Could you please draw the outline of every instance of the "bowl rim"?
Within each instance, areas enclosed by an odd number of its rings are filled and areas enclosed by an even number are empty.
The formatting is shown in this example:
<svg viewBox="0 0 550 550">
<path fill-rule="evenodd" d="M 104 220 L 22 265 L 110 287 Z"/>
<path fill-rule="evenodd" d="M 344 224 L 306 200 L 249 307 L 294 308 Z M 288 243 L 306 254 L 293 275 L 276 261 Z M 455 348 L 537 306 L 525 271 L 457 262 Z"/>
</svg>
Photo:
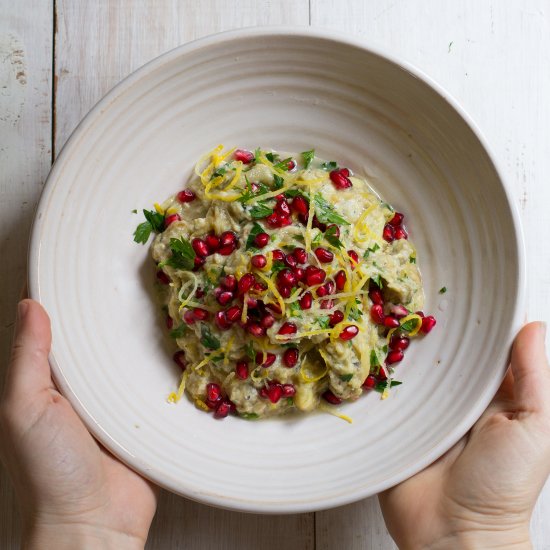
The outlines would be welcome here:
<svg viewBox="0 0 550 550">
<path fill-rule="evenodd" d="M 326 41 L 356 48 L 389 62 L 412 75 L 437 93 L 461 118 L 473 133 L 486 154 L 498 178 L 511 214 L 517 252 L 517 270 L 518 286 L 515 298 L 513 317 L 509 318 L 508 343 L 512 341 L 525 319 L 526 273 L 524 237 L 518 208 L 511 187 L 485 137 L 471 116 L 444 87 L 412 63 L 394 54 L 382 45 L 357 36 L 350 37 L 339 31 L 318 27 L 287 25 L 274 25 L 242 28 L 220 32 L 193 40 L 176 47 L 152 59 L 128 75 L 107 92 L 82 119 L 69 136 L 53 165 L 44 185 L 35 213 L 31 229 L 28 252 L 28 285 L 30 297 L 41 302 L 41 290 L 39 269 L 41 249 L 41 237 L 45 221 L 42 213 L 46 210 L 66 161 L 81 138 L 108 107 L 147 74 L 178 58 L 217 45 L 257 37 L 297 37 Z M 307 501 L 283 504 L 236 499 L 219 494 L 196 493 L 191 490 L 175 489 L 165 475 L 129 452 L 98 425 L 60 372 L 52 351 L 49 358 L 53 378 L 57 386 L 70 402 L 92 435 L 131 468 L 161 487 L 201 503 L 236 511 L 267 514 L 302 513 L 333 508 L 361 500 L 394 486 L 422 470 L 440 457 L 467 433 L 489 404 L 501 383 L 507 369 L 503 368 L 501 378 L 496 378 L 488 384 L 482 396 L 454 428 L 415 463 L 404 468 L 397 474 L 369 488 L 352 494 L 340 495 L 325 499 L 321 502 Z"/>
</svg>

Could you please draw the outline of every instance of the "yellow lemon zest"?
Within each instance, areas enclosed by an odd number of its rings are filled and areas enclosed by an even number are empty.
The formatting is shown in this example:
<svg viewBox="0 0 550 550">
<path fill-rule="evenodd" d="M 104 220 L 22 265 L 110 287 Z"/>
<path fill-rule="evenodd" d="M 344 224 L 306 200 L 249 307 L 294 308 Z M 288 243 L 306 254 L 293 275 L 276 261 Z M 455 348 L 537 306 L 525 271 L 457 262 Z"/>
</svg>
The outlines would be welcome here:
<svg viewBox="0 0 550 550">
<path fill-rule="evenodd" d="M 189 374 L 188 371 L 184 371 L 182 375 L 181 381 L 179 386 L 177 392 L 171 392 L 168 396 L 167 401 L 170 403 L 177 403 L 182 397 L 185 390 L 186 381 Z"/>
<path fill-rule="evenodd" d="M 320 403 L 318 407 L 322 411 L 332 415 L 345 421 L 351 424 L 353 423 L 353 422 L 352 418 L 348 416 L 338 412 L 330 407 L 330 406 L 323 403 Z"/>
<path fill-rule="evenodd" d="M 186 272 L 187 275 L 191 277 L 192 280 L 188 281 L 185 285 L 182 286 L 178 294 L 178 298 L 180 301 L 179 312 L 191 301 L 195 294 L 197 290 L 199 281 L 195 274 L 192 272 Z M 185 299 L 183 297 L 183 293 L 191 283 L 193 285 L 193 289 L 189 293 Z"/>
<path fill-rule="evenodd" d="M 406 316 L 401 319 L 400 320 L 400 324 L 401 326 L 405 323 L 410 320 L 414 319 L 418 320 L 415 328 L 408 332 L 408 336 L 410 337 L 414 337 L 419 331 L 422 325 L 422 317 L 414 313 Z"/>
<path fill-rule="evenodd" d="M 318 375 L 310 376 L 305 372 L 305 367 L 308 363 L 308 359 L 304 358 L 300 367 L 300 375 L 304 382 L 308 383 L 312 383 L 316 382 L 320 380 L 327 374 L 328 370 L 328 366 L 326 363 L 324 369 L 322 373 Z"/>
<path fill-rule="evenodd" d="M 205 168 L 200 169 L 208 160 L 208 166 L 212 165 L 211 159 L 219 152 L 223 151 L 223 145 L 218 145 L 217 147 L 201 156 L 195 165 L 194 171 L 196 175 L 202 179 L 202 175 L 205 173 Z"/>
<path fill-rule="evenodd" d="M 285 309 L 285 304 L 284 300 L 278 291 L 273 281 L 261 273 L 259 272 L 256 274 L 267 284 L 268 288 L 273 294 L 277 300 L 280 306 L 281 310 L 281 315 L 284 316 L 286 308 Z"/>
<path fill-rule="evenodd" d="M 248 293 L 245 293 L 243 297 L 243 307 L 241 315 L 241 321 L 242 323 L 246 323 L 248 314 Z"/>
<path fill-rule="evenodd" d="M 165 213 L 164 209 L 162 207 L 159 203 L 154 203 L 154 207 L 158 214 L 159 213 L 160 215 L 164 215 Z"/>
<path fill-rule="evenodd" d="M 202 399 L 196 398 L 194 402 L 197 408 L 206 412 L 210 412 L 210 408 L 201 400 Z"/>
<path fill-rule="evenodd" d="M 223 363 L 226 367 L 229 363 L 229 354 L 232 348 L 232 346 L 235 336 L 232 336 L 228 341 L 227 345 L 223 348 L 222 349 L 224 354 L 224 358 Z"/>
</svg>

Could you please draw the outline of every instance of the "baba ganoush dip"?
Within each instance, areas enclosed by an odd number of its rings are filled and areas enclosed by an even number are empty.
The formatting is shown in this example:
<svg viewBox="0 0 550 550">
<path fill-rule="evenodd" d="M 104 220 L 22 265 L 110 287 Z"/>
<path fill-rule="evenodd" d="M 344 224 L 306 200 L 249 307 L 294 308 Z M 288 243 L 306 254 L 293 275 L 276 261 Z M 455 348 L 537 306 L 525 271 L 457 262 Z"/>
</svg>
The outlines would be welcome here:
<svg viewBox="0 0 550 550">
<path fill-rule="evenodd" d="M 390 388 L 401 383 L 394 379 L 394 366 L 401 361 L 412 337 L 430 332 L 436 320 L 422 313 L 424 294 L 414 248 L 403 225 L 403 215 L 381 200 L 364 178 L 353 174 L 350 169 L 317 158 L 313 150 L 294 155 L 265 150 L 224 149 L 220 146 L 200 158 L 187 187 L 150 211 L 144 210 L 146 219 L 134 232 L 134 241 L 146 243 L 151 233 L 156 233 L 151 250 L 157 269 L 157 280 L 170 334 L 179 348 L 173 358 L 183 371 L 179 387 L 168 399 L 176 403 L 186 392 L 196 406 L 221 419 L 231 413 L 250 419 L 283 414 L 294 410 L 307 412 L 352 400 L 373 389 L 387 397 Z"/>
</svg>

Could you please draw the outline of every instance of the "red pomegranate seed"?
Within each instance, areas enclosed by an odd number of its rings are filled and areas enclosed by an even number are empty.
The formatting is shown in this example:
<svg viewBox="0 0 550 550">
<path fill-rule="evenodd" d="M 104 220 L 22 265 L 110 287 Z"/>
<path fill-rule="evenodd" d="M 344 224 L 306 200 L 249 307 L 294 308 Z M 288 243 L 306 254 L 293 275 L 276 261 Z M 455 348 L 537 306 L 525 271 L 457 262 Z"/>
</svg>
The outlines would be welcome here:
<svg viewBox="0 0 550 550">
<path fill-rule="evenodd" d="M 305 277 L 305 270 L 301 268 L 297 267 L 296 266 L 293 270 L 293 273 L 298 281 L 303 281 Z"/>
<path fill-rule="evenodd" d="M 325 285 L 321 286 L 322 287 L 317 288 L 316 293 L 317 297 L 325 297 L 328 293 L 327 289 Z"/>
<path fill-rule="evenodd" d="M 427 334 L 433 329 L 436 324 L 436 318 L 430 315 L 423 318 L 422 321 L 421 332 L 425 334 Z"/>
<path fill-rule="evenodd" d="M 277 202 L 284 201 L 286 201 L 286 198 L 284 194 L 280 194 L 275 197 L 275 198 Z"/>
<path fill-rule="evenodd" d="M 390 340 L 389 345 L 390 349 L 402 351 L 406 350 L 408 347 L 410 342 L 409 338 L 397 335 L 398 334 L 393 334 Z"/>
<path fill-rule="evenodd" d="M 234 252 L 236 248 L 237 247 L 233 244 L 231 245 L 223 246 L 218 249 L 217 252 L 218 253 L 223 256 L 228 256 Z"/>
<path fill-rule="evenodd" d="M 389 365 L 400 362 L 404 358 L 404 354 L 402 351 L 398 350 L 390 350 L 388 353 L 386 360 L 386 364 Z"/>
<path fill-rule="evenodd" d="M 184 352 L 180 350 L 180 351 L 175 352 L 173 355 L 173 359 L 176 364 L 183 370 L 185 370 L 186 366 L 185 356 L 185 352 Z"/>
<path fill-rule="evenodd" d="M 291 288 L 292 287 L 279 285 L 278 288 L 279 294 L 280 294 L 282 298 L 286 299 L 290 297 L 292 290 Z"/>
<path fill-rule="evenodd" d="M 384 320 L 384 326 L 388 328 L 395 328 L 399 327 L 400 324 L 398 319 L 394 317 L 390 316 L 386 316 Z"/>
<path fill-rule="evenodd" d="M 327 226 L 327 232 L 333 236 L 337 238 L 339 238 L 341 234 L 339 226 L 335 224 L 331 224 Z"/>
<path fill-rule="evenodd" d="M 194 324 L 196 320 L 194 315 L 192 311 L 191 310 L 187 310 L 184 314 L 183 316 L 183 320 L 189 325 Z"/>
<path fill-rule="evenodd" d="M 209 255 L 209 252 L 208 247 L 205 241 L 201 239 L 197 238 L 194 238 L 191 243 L 194 251 L 199 256 L 205 257 Z"/>
<path fill-rule="evenodd" d="M 256 309 L 258 306 L 258 301 L 256 298 L 248 297 L 247 302 L 248 309 L 253 310 L 251 309 Z"/>
<path fill-rule="evenodd" d="M 393 217 L 389 222 L 392 226 L 397 227 L 401 225 L 404 219 L 404 215 L 402 213 L 396 212 L 395 212 Z"/>
<path fill-rule="evenodd" d="M 279 216 L 278 227 L 284 227 L 288 226 L 292 224 L 292 219 L 288 216 L 280 214 Z"/>
<path fill-rule="evenodd" d="M 171 330 L 173 327 L 174 323 L 173 319 L 169 316 L 168 315 L 165 319 L 165 323 L 168 330 Z"/>
<path fill-rule="evenodd" d="M 255 156 L 251 151 L 241 149 L 237 149 L 236 151 L 235 149 L 234 156 L 235 160 L 240 161 L 244 164 L 248 164 L 252 162 L 254 160 Z"/>
<path fill-rule="evenodd" d="M 352 269 L 356 268 L 354 267 L 359 264 L 359 257 L 357 252 L 353 250 L 348 250 L 347 253 L 350 259 L 350 264 Z"/>
<path fill-rule="evenodd" d="M 226 330 L 230 328 L 230 323 L 228 320 L 224 311 L 220 311 L 216 313 L 215 318 L 216 325 L 222 330 Z"/>
<path fill-rule="evenodd" d="M 311 292 L 308 291 L 304 294 L 303 294 L 299 301 L 299 304 L 302 310 L 306 310 L 311 308 L 312 304 L 312 296 Z"/>
<path fill-rule="evenodd" d="M 296 277 L 293 272 L 289 269 L 285 268 L 278 273 L 277 278 L 278 284 L 284 287 L 288 287 L 290 288 L 294 286 L 297 282 Z"/>
<path fill-rule="evenodd" d="M 335 405 L 341 404 L 342 400 L 335 395 L 334 394 L 331 390 L 326 390 L 322 395 L 323 399 L 324 399 L 329 403 Z"/>
<path fill-rule="evenodd" d="M 395 229 L 394 235 L 396 240 L 405 239 L 409 238 L 408 237 L 408 234 L 406 230 L 402 227 L 399 227 Z"/>
<path fill-rule="evenodd" d="M 229 291 L 235 291 L 237 288 L 237 280 L 235 276 L 233 275 L 225 275 L 227 276 L 222 277 L 220 281 L 221 286 L 225 289 Z"/>
<path fill-rule="evenodd" d="M 293 160 L 289 160 L 287 164 L 287 171 L 293 171 L 296 166 L 296 162 Z"/>
<path fill-rule="evenodd" d="M 324 248 L 320 247 L 319 247 L 315 249 L 314 253 L 321 263 L 328 263 L 332 262 L 334 258 L 334 254 L 330 251 Z"/>
<path fill-rule="evenodd" d="M 297 331 L 297 327 L 294 323 L 290 322 L 285 322 L 280 328 L 278 332 L 278 334 L 283 335 L 291 335 L 296 333 Z"/>
<path fill-rule="evenodd" d="M 182 203 L 186 203 L 191 202 L 195 200 L 196 196 L 194 192 L 190 190 L 181 190 L 177 195 L 177 200 Z"/>
<path fill-rule="evenodd" d="M 229 322 L 233 323 L 239 320 L 242 314 L 242 309 L 238 306 L 232 306 L 226 310 L 225 314 L 226 318 Z"/>
<path fill-rule="evenodd" d="M 291 397 L 295 396 L 296 390 L 293 384 L 283 384 L 282 387 L 282 397 L 289 398 L 287 397 Z"/>
<path fill-rule="evenodd" d="M 156 277 L 159 283 L 164 284 L 162 285 L 167 285 L 170 283 L 170 279 L 168 275 L 164 272 L 162 270 L 158 270 L 156 273 Z"/>
<path fill-rule="evenodd" d="M 353 339 L 359 332 L 359 328 L 355 325 L 349 325 L 346 327 L 340 332 L 339 337 L 342 340 L 347 341 Z"/>
<path fill-rule="evenodd" d="M 344 290 L 345 285 L 347 278 L 346 274 L 344 270 L 339 270 L 336 274 L 334 278 L 337 290 Z"/>
<path fill-rule="evenodd" d="M 204 240 L 207 246 L 209 251 L 211 254 L 215 252 L 219 249 L 220 245 L 220 238 L 213 234 L 207 234 Z"/>
<path fill-rule="evenodd" d="M 195 271 L 199 269 L 205 264 L 205 258 L 198 256 L 197 255 L 194 259 L 194 269 Z"/>
<path fill-rule="evenodd" d="M 265 360 L 262 365 L 262 367 L 267 368 L 271 366 L 272 366 L 276 359 L 276 355 L 272 353 L 267 353 L 267 356 Z"/>
<path fill-rule="evenodd" d="M 322 223 L 318 220 L 317 216 L 314 216 L 312 222 L 312 227 L 320 229 L 320 231 L 325 232 L 327 228 L 327 225 L 323 223 Z"/>
<path fill-rule="evenodd" d="M 200 287 L 198 287 L 195 295 L 196 297 L 196 298 L 200 299 L 204 297 L 204 290 Z"/>
<path fill-rule="evenodd" d="M 277 303 L 268 303 L 266 306 L 267 310 L 268 309 L 279 316 L 282 312 L 280 305 Z"/>
<path fill-rule="evenodd" d="M 260 396 L 261 397 L 267 399 L 268 397 L 267 388 L 263 387 L 259 389 L 258 392 Z"/>
<path fill-rule="evenodd" d="M 252 287 L 252 291 L 258 294 L 261 294 L 267 290 L 267 286 L 263 283 L 261 282 L 255 282 Z"/>
<path fill-rule="evenodd" d="M 377 377 L 377 379 L 382 381 L 387 380 L 387 375 L 384 369 L 382 368 L 380 368 Z"/>
<path fill-rule="evenodd" d="M 228 304 L 233 298 L 233 293 L 232 293 L 228 291 L 223 291 L 217 296 L 217 300 L 220 305 L 224 306 Z"/>
<path fill-rule="evenodd" d="M 267 259 L 264 255 L 258 254 L 260 255 L 256 255 L 252 256 L 251 260 L 251 264 L 257 269 L 261 269 L 265 267 L 267 263 Z"/>
<path fill-rule="evenodd" d="M 327 290 L 327 292 L 329 295 L 334 293 L 336 286 L 334 282 L 335 281 L 328 281 L 324 285 Z"/>
<path fill-rule="evenodd" d="M 286 255 L 284 261 L 285 265 L 286 265 L 290 268 L 294 268 L 298 265 L 297 264 L 296 260 L 293 255 Z"/>
<path fill-rule="evenodd" d="M 283 362 L 286 367 L 289 368 L 296 366 L 299 356 L 299 352 L 297 348 L 288 348 L 284 353 L 283 358 Z"/>
<path fill-rule="evenodd" d="M 375 387 L 376 383 L 376 379 L 374 375 L 368 375 L 363 384 L 362 387 L 366 389 L 370 389 Z"/>
<path fill-rule="evenodd" d="M 214 417 L 217 419 L 221 419 L 227 417 L 231 409 L 231 404 L 229 401 L 225 400 L 220 402 L 216 408 L 214 413 Z"/>
<path fill-rule="evenodd" d="M 374 304 L 380 305 L 384 305 L 384 300 L 381 291 L 378 289 L 371 289 L 369 292 L 369 297 L 373 303 Z"/>
<path fill-rule="evenodd" d="M 273 261 L 284 261 L 285 257 L 285 255 L 280 249 L 276 249 L 272 251 L 272 257 Z"/>
<path fill-rule="evenodd" d="M 408 315 L 410 313 L 409 312 L 405 307 L 401 305 L 391 304 L 389 309 L 390 309 L 391 314 L 398 319 L 400 319 Z"/>
<path fill-rule="evenodd" d="M 268 234 L 264 232 L 257 234 L 254 240 L 255 245 L 259 248 L 262 248 L 266 246 L 269 242 L 270 238 Z"/>
<path fill-rule="evenodd" d="M 262 317 L 261 321 L 261 325 L 266 329 L 270 328 L 274 324 L 275 320 L 274 316 L 268 313 L 267 313 Z"/>
<path fill-rule="evenodd" d="M 292 254 L 298 264 L 303 264 L 307 262 L 308 256 L 306 250 L 303 248 L 297 247 L 299 248 L 294 249 L 293 253 Z"/>
<path fill-rule="evenodd" d="M 329 316 L 329 322 L 331 327 L 333 327 L 337 324 L 343 321 L 344 317 L 344 313 L 341 311 L 337 310 Z"/>
<path fill-rule="evenodd" d="M 193 313 L 194 317 L 199 321 L 203 321 L 208 319 L 209 315 L 208 311 L 201 308 L 194 308 Z"/>
<path fill-rule="evenodd" d="M 370 311 L 370 315 L 372 320 L 377 324 L 382 325 L 384 324 L 385 316 L 383 306 L 382 306 L 378 304 L 375 304 L 371 307 Z"/>
<path fill-rule="evenodd" d="M 322 300 L 320 304 L 320 308 L 323 309 L 332 309 L 334 306 L 334 300 L 330 299 L 328 300 Z"/>
<path fill-rule="evenodd" d="M 325 271 L 314 266 L 309 265 L 311 266 L 307 266 L 305 273 L 306 284 L 309 286 L 313 286 L 318 284 L 322 284 L 325 280 L 326 276 L 326 272 Z"/>
<path fill-rule="evenodd" d="M 239 379 L 243 380 L 247 379 L 249 374 L 248 369 L 248 363 L 245 361 L 238 361 L 236 365 L 236 370 L 235 368 L 236 375 Z"/>
<path fill-rule="evenodd" d="M 177 213 L 166 216 L 164 222 L 165 228 L 166 228 L 173 223 L 177 221 L 181 221 L 181 218 L 179 214 L 178 215 Z"/>
<path fill-rule="evenodd" d="M 238 290 L 241 295 L 249 291 L 252 287 L 255 282 L 255 277 L 252 273 L 248 272 L 242 276 L 238 282 Z"/>
<path fill-rule="evenodd" d="M 267 394 L 270 401 L 275 404 L 276 403 L 281 399 L 283 391 L 282 390 L 282 386 L 279 384 L 272 384 L 267 390 Z"/>
<path fill-rule="evenodd" d="M 291 211 L 288 203 L 284 197 L 284 195 L 282 200 L 278 201 L 275 207 L 275 212 L 280 216 L 290 216 Z"/>
<path fill-rule="evenodd" d="M 422 318 L 426 317 L 425 316 L 424 312 L 420 310 L 419 310 L 415 312 L 415 314 L 420 316 Z"/>
<path fill-rule="evenodd" d="M 253 193 L 256 193 L 259 189 L 259 185 L 257 183 L 253 182 L 250 185 L 250 187 Z"/>
<path fill-rule="evenodd" d="M 249 322 L 251 323 L 247 323 L 246 327 L 248 331 L 252 336 L 256 337 L 260 337 L 265 335 L 265 330 L 259 323 L 255 322 Z"/>
<path fill-rule="evenodd" d="M 352 186 L 352 183 L 348 176 L 349 176 L 349 171 L 346 169 L 335 170 L 331 171 L 329 175 L 332 182 L 336 188 L 341 190 L 353 187 Z"/>
<path fill-rule="evenodd" d="M 294 212 L 306 216 L 309 211 L 309 205 L 307 200 L 300 196 L 298 196 L 293 199 L 291 207 Z"/>
<path fill-rule="evenodd" d="M 382 237 L 383 235 L 384 240 L 391 243 L 395 238 L 395 229 L 392 225 L 388 224 L 387 223 L 384 227 Z"/>
<path fill-rule="evenodd" d="M 238 241 L 237 237 L 235 233 L 231 231 L 224 231 L 220 236 L 220 246 L 224 247 L 232 245 L 236 247 Z"/>
<path fill-rule="evenodd" d="M 278 228 L 279 226 L 279 216 L 277 213 L 273 212 L 272 214 L 268 215 L 265 219 L 266 222 L 269 227 L 274 228 Z"/>
<path fill-rule="evenodd" d="M 206 391 L 207 399 L 210 401 L 215 402 L 221 399 L 222 397 L 221 393 L 221 389 L 219 385 L 215 383 L 208 383 L 206 387 Z"/>
</svg>

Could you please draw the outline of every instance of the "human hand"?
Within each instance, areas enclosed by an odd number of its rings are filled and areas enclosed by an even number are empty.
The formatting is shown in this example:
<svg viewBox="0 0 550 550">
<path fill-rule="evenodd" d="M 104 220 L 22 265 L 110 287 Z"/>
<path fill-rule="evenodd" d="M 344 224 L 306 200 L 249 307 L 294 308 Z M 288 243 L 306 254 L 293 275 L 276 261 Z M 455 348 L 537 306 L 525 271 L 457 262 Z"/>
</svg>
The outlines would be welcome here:
<svg viewBox="0 0 550 550">
<path fill-rule="evenodd" d="M 36 301 L 23 300 L 20 304 L 11 361 L 9 366 L 4 394 L 0 403 L 0 454 L 12 479 L 21 509 L 23 522 L 23 545 L 28 548 L 50 549 L 77 548 L 143 548 L 156 508 L 156 489 L 145 480 L 114 458 L 93 439 L 67 400 L 56 390 L 51 378 L 48 356 L 51 343 L 50 321 L 45 311 Z"/>
<path fill-rule="evenodd" d="M 415 476 L 379 495 L 379 499 L 388 530 L 401 549 L 514 548 L 530 548 L 529 529 L 530 517 L 537 498 L 550 472 L 550 371 L 545 355 L 545 324 L 532 323 L 525 326 L 516 338 L 511 355 L 511 366 L 494 400 L 468 434 L 439 460 Z"/>
</svg>

